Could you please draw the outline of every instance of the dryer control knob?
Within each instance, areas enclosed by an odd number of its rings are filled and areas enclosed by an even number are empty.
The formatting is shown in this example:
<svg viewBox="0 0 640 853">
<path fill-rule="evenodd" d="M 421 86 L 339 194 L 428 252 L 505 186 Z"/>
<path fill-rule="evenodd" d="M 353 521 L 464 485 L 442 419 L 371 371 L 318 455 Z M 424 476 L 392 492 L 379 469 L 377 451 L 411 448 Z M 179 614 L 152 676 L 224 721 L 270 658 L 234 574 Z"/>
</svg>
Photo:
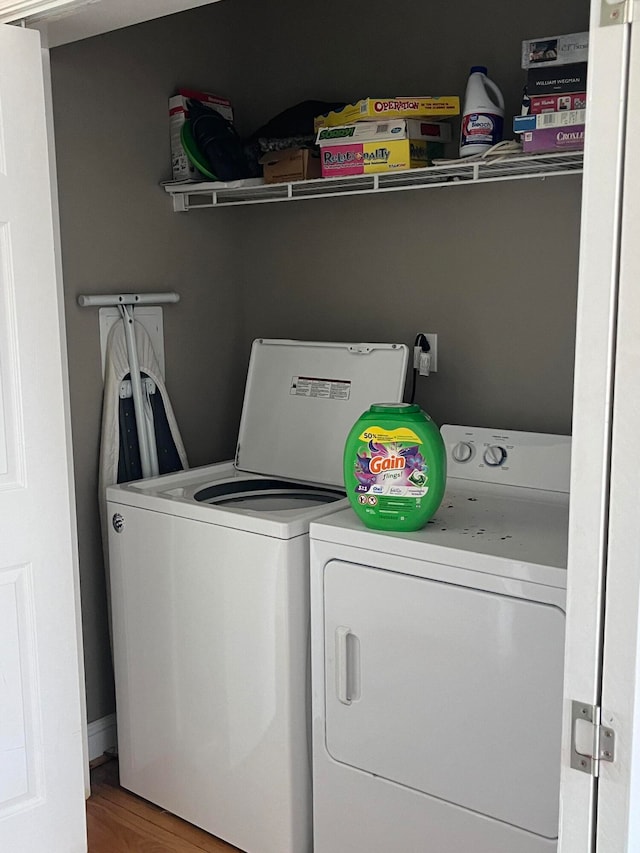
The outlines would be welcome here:
<svg viewBox="0 0 640 853">
<path fill-rule="evenodd" d="M 474 450 L 472 445 L 468 442 L 460 441 L 452 448 L 452 458 L 457 462 L 462 463 L 467 462 L 472 458 Z"/>
<path fill-rule="evenodd" d="M 484 450 L 483 459 L 488 466 L 495 467 L 501 466 L 505 461 L 507 457 L 507 452 L 504 447 L 497 445 L 490 445 Z"/>
</svg>

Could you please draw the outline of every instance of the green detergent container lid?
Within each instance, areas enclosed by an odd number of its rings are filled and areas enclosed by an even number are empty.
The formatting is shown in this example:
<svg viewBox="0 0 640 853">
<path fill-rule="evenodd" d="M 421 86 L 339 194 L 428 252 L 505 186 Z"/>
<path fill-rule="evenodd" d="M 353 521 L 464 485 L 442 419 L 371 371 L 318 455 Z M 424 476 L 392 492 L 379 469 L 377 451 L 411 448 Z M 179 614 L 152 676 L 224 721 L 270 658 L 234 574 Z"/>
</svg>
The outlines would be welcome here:
<svg viewBox="0 0 640 853">
<path fill-rule="evenodd" d="M 446 483 L 446 455 L 444 443 L 437 425 L 416 404 L 378 403 L 372 405 L 355 423 L 348 436 L 344 454 L 344 475 L 346 492 L 354 510 L 367 527 L 378 530 L 397 531 L 414 531 L 423 527 L 436 512 L 443 499 Z"/>
</svg>

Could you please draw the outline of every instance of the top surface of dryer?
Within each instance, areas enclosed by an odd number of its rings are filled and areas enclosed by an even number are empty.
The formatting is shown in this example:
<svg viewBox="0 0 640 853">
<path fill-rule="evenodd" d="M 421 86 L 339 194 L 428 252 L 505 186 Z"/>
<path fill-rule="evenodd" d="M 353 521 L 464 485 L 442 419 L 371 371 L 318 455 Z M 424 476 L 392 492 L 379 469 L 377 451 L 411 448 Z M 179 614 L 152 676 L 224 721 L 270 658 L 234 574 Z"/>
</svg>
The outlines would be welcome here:
<svg viewBox="0 0 640 853">
<path fill-rule="evenodd" d="M 409 348 L 402 344 L 359 344 L 257 339 L 252 346 L 236 453 L 236 468 L 247 472 L 339 487 L 343 486 L 342 458 L 347 434 L 360 415 L 374 402 L 399 402 L 403 397 Z"/>
<path fill-rule="evenodd" d="M 566 572 L 569 506 L 568 496 L 555 493 L 542 494 L 510 487 L 499 492 L 495 487 L 459 480 L 450 479 L 441 507 L 430 523 L 418 531 L 406 533 L 373 530 L 366 528 L 350 507 L 317 521 L 311 525 L 311 538 L 341 547 L 345 546 L 446 565 L 453 565 L 498 576 L 531 581 L 561 588 L 566 588 Z"/>
<path fill-rule="evenodd" d="M 445 497 L 435 516 L 423 529 L 410 533 L 383 532 L 367 529 L 351 509 L 342 511 L 312 526 L 312 538 L 332 543 L 443 563 L 564 588 L 566 584 L 569 506 L 569 479 L 571 440 L 566 436 L 444 425 L 442 431 L 447 453 L 448 475 Z"/>
</svg>

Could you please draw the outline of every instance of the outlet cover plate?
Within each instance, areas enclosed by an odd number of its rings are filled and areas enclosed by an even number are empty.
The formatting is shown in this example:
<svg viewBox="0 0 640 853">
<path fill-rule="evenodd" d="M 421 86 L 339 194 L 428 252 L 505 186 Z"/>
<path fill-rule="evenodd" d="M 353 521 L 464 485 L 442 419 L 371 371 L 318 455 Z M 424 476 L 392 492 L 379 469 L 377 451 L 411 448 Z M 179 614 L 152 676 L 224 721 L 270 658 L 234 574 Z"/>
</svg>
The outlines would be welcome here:
<svg viewBox="0 0 640 853">
<path fill-rule="evenodd" d="M 434 373 L 437 372 L 438 366 L 438 337 L 437 333 L 429 333 L 425 332 L 424 334 L 430 345 L 431 360 L 430 373 Z"/>
</svg>

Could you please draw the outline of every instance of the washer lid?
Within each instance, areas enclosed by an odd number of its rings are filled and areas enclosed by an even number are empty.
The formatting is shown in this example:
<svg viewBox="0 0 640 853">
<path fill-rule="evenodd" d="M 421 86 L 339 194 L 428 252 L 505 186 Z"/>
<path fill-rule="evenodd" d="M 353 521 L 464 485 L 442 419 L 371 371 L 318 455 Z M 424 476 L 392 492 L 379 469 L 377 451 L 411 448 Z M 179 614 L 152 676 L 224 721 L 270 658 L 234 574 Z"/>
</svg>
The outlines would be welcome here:
<svg viewBox="0 0 640 853">
<path fill-rule="evenodd" d="M 252 346 L 235 462 L 237 469 L 253 473 L 343 487 L 342 457 L 348 432 L 361 414 L 377 401 L 400 401 L 403 395 L 409 348 L 403 344 L 359 344 L 257 339 Z"/>
</svg>

